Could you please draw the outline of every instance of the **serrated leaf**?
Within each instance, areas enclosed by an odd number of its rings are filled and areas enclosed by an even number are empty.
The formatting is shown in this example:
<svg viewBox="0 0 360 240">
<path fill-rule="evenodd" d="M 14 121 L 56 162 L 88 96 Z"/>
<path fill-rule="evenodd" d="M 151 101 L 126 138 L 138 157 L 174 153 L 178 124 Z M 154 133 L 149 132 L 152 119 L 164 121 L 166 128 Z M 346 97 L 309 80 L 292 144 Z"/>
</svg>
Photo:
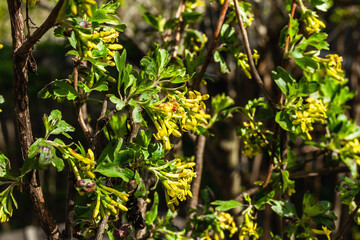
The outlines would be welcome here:
<svg viewBox="0 0 360 240">
<path fill-rule="evenodd" d="M 136 191 L 134 195 L 137 198 L 144 198 L 146 195 L 146 188 L 144 183 L 139 173 L 138 172 L 137 170 L 135 174 L 135 179 L 137 186 Z"/>
<path fill-rule="evenodd" d="M 137 123 L 141 123 L 143 120 L 143 118 L 141 112 L 141 106 L 137 103 L 136 102 L 134 99 L 130 99 L 129 104 L 129 105 L 133 107 L 132 111 L 132 115 L 133 121 Z"/>
<path fill-rule="evenodd" d="M 290 203 L 283 200 L 275 201 L 276 200 L 272 201 L 273 206 L 271 207 L 273 211 L 277 213 L 279 216 L 284 217 L 292 217 L 297 215 L 295 207 Z"/>
<path fill-rule="evenodd" d="M 233 208 L 244 205 L 240 202 L 233 200 L 224 201 L 220 200 L 217 200 L 213 202 L 212 201 L 211 205 L 217 205 L 217 207 L 215 209 L 218 211 L 227 211 Z"/>
<path fill-rule="evenodd" d="M 52 85 L 53 94 L 58 97 L 65 98 L 66 98 L 69 100 L 74 100 L 78 97 L 78 93 L 73 86 L 63 81 L 55 81 Z"/>
<path fill-rule="evenodd" d="M 121 150 L 122 145 L 123 141 L 119 139 L 115 139 L 110 141 L 105 148 L 101 154 L 98 159 L 98 164 L 96 168 L 96 171 L 108 177 L 118 177 L 122 179 L 126 182 L 133 178 L 134 174 L 130 169 L 120 167 L 122 166 L 130 161 L 134 158 L 134 150 L 130 148 L 125 149 Z"/>
<path fill-rule="evenodd" d="M 293 89 L 296 82 L 296 81 L 286 70 L 280 67 L 277 67 L 277 72 L 275 71 L 272 72 L 272 77 L 273 75 L 274 80 L 282 92 L 287 96 L 290 94 L 291 90 L 292 87 Z"/>
<path fill-rule="evenodd" d="M 333 0 L 310 0 L 310 2 L 313 6 L 319 10 L 326 12 L 333 4 Z"/>
<path fill-rule="evenodd" d="M 110 101 L 116 105 L 117 106 L 115 106 L 118 111 L 121 111 L 125 106 L 125 102 L 118 98 L 114 95 L 111 95 L 109 98 Z"/>
</svg>

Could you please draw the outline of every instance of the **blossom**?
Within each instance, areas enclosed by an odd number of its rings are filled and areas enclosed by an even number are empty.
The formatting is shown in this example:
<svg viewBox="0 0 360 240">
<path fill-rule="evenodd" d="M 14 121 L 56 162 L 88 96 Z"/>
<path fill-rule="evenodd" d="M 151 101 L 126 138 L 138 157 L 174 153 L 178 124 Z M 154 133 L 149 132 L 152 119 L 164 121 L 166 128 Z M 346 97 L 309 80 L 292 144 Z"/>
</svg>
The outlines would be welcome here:
<svg viewBox="0 0 360 240">
<path fill-rule="evenodd" d="M 312 138 L 309 132 L 313 130 L 313 123 L 318 122 L 323 124 L 324 123 L 326 118 L 327 118 L 326 111 L 326 107 L 322 101 L 322 100 L 318 99 L 314 99 L 310 97 L 306 99 L 307 103 L 300 109 L 295 112 L 295 116 L 292 117 L 295 118 L 292 122 L 295 125 L 300 125 L 301 132 L 305 133 L 308 139 L 311 140 Z"/>
<path fill-rule="evenodd" d="M 192 179 L 197 176 L 193 170 L 193 166 L 195 166 L 195 162 L 188 162 L 186 163 L 177 158 L 172 164 L 175 169 L 170 172 L 163 170 L 157 171 L 156 169 L 152 169 L 155 173 L 160 179 L 164 187 L 165 193 L 165 197 L 167 205 L 170 210 L 174 212 L 175 210 L 175 206 L 179 206 L 179 201 L 183 201 L 186 200 L 186 196 L 192 197 L 191 186 Z"/>
<path fill-rule="evenodd" d="M 232 237 L 238 230 L 238 229 L 235 224 L 233 217 L 228 213 L 222 212 L 220 212 L 219 216 L 218 214 L 218 219 L 220 222 L 220 228 L 224 230 L 228 230 L 230 233 L 230 237 Z M 222 239 L 224 238 L 223 236 Z"/>
<path fill-rule="evenodd" d="M 315 12 L 309 10 L 305 10 L 303 13 L 302 18 L 304 22 L 305 26 L 305 31 L 310 34 L 316 33 L 321 31 L 322 29 L 326 27 L 325 23 L 321 20 L 320 20 Z"/>
<path fill-rule="evenodd" d="M 332 231 L 327 228 L 326 226 L 322 226 L 322 230 L 314 229 L 312 229 L 312 232 L 318 235 L 326 235 L 327 239 L 330 240 L 330 238 L 331 240 L 330 235 Z"/>
<path fill-rule="evenodd" d="M 344 71 L 342 69 L 342 64 L 343 58 L 336 54 L 330 54 L 325 56 L 327 57 L 325 58 L 316 57 L 316 61 L 317 60 L 322 63 L 323 67 L 324 65 L 325 70 L 324 72 L 328 75 L 334 78 L 339 81 L 344 81 L 344 79 L 343 75 Z"/>
<path fill-rule="evenodd" d="M 257 223 L 254 223 L 248 213 L 245 213 L 244 220 L 241 227 L 239 236 L 239 240 L 243 240 L 245 237 L 249 237 L 253 236 L 255 239 L 259 239 L 260 236 L 259 235 L 257 227 Z"/>
<path fill-rule="evenodd" d="M 251 157 L 253 157 L 258 154 L 261 153 L 261 148 L 265 147 L 266 145 L 265 141 L 266 137 L 265 136 L 262 132 L 263 125 L 262 122 L 255 122 L 251 121 L 249 122 L 243 122 L 243 129 L 242 127 L 240 131 L 241 133 L 241 137 L 244 143 L 244 148 L 243 152 L 246 156 Z"/>
<path fill-rule="evenodd" d="M 179 95 L 173 95 L 169 94 L 163 103 L 154 103 L 149 106 L 151 111 L 150 116 L 158 132 L 154 136 L 156 140 L 161 140 L 165 149 L 167 150 L 171 149 L 170 136 L 181 137 L 180 129 L 184 132 L 195 131 L 197 126 L 208 123 L 207 119 L 209 119 L 210 115 L 205 113 L 206 106 L 203 101 L 209 98 L 209 94 L 202 95 L 197 91 L 188 91 L 188 98 L 183 97 L 180 92 L 175 92 Z"/>
</svg>

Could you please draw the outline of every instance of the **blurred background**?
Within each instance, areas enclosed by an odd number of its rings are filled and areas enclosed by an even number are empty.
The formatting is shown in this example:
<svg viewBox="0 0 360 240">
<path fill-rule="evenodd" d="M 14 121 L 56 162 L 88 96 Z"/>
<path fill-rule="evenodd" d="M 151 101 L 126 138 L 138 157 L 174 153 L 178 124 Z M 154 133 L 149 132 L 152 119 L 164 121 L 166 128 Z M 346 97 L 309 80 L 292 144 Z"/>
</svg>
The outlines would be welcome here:
<svg viewBox="0 0 360 240">
<path fill-rule="evenodd" d="M 263 180 L 267 170 L 268 158 L 259 154 L 251 160 L 241 153 L 243 146 L 241 140 L 236 134 L 236 129 L 245 119 L 238 113 L 231 118 L 216 124 L 211 130 L 217 137 L 207 137 L 202 186 L 209 186 L 218 200 L 237 199 L 243 190 L 252 188 L 254 181 Z M 30 73 L 29 93 L 31 117 L 34 137 L 44 136 L 44 128 L 41 119 L 44 113 L 49 114 L 52 109 L 60 109 L 65 120 L 79 130 L 71 135 L 83 142 L 84 138 L 76 119 L 75 107 L 68 103 L 58 103 L 52 100 L 39 100 L 36 93 L 48 83 L 56 79 L 66 78 L 72 72 L 73 62 L 70 56 L 64 56 L 68 48 L 63 39 L 55 39 L 50 31 L 34 49 L 33 54 L 38 66 L 37 74 Z M 351 90 L 357 93 L 353 101 L 349 103 L 348 115 L 355 119 L 360 125 L 360 99 L 359 95 L 360 65 L 360 2 L 356 0 L 335 0 L 332 8 L 326 13 L 319 13 L 320 17 L 326 21 L 330 52 L 343 56 L 343 67 L 349 80 L 347 84 Z M 260 55 L 257 67 L 268 91 L 274 96 L 278 94 L 270 73 L 281 61 L 282 51 L 278 46 L 279 34 L 282 28 L 287 24 L 288 16 L 282 0 L 249 1 L 253 6 L 255 19 L 251 27 L 247 28 L 249 35 L 251 47 L 257 49 Z M 156 16 L 160 14 L 165 18 L 170 18 L 175 16 L 179 1 L 167 0 L 120 0 L 121 5 L 118 14 L 120 21 L 128 26 L 120 36 L 119 41 L 127 49 L 129 62 L 139 69 L 139 61 L 156 42 L 163 43 L 159 34 L 143 20 L 142 15 L 148 11 Z M 0 1 L 0 43 L 4 44 L 4 48 L 0 51 L 0 94 L 5 98 L 5 103 L 1 105 L 0 122 L 0 150 L 17 165 L 21 166 L 20 148 L 17 139 L 13 101 L 14 97 L 12 78 L 11 33 L 6 1 Z M 230 56 L 224 56 L 232 70 L 229 74 L 222 74 L 218 63 L 211 62 L 207 73 L 208 83 L 205 90 L 211 95 L 225 93 L 234 99 L 236 106 L 244 106 L 248 100 L 261 96 L 257 86 L 253 80 L 247 78 L 236 66 Z M 316 193 L 318 199 L 332 201 L 338 218 L 337 228 L 342 225 L 348 214 L 348 209 L 342 207 L 335 190 L 339 175 L 329 174 L 323 176 L 298 180 L 293 201 L 301 206 L 302 196 L 308 189 Z M 51 168 L 46 172 L 40 172 L 41 180 L 49 207 L 57 222 L 64 222 L 65 214 L 66 171 L 57 173 L 55 168 Z M 1 224 L 0 233 L 22 228 L 31 225 L 37 225 L 37 220 L 32 210 L 30 198 L 25 194 L 17 194 L 16 199 L 21 203 L 10 222 Z M 205 33 L 210 40 L 217 23 L 221 7 L 216 1 L 205 1 L 205 5 L 198 10 L 204 14 L 203 18 L 192 27 Z M 53 0 L 40 0 L 34 8 L 30 9 L 31 31 L 40 25 L 55 4 Z M 177 148 L 178 154 L 189 156 L 193 155 L 194 137 L 184 134 L 182 146 Z M 272 222 L 277 219 L 269 211 L 265 211 L 260 224 L 264 230 L 271 228 L 276 232 L 276 227 Z M 349 230 L 347 239 L 360 239 L 360 228 L 354 224 Z M 323 168 L 322 163 L 315 159 L 304 164 L 303 168 L 309 170 Z M 98 105 L 89 105 L 89 111 L 97 111 Z M 299 144 L 298 150 L 304 152 L 309 151 Z M 293 76 L 299 78 L 294 68 Z"/>
</svg>

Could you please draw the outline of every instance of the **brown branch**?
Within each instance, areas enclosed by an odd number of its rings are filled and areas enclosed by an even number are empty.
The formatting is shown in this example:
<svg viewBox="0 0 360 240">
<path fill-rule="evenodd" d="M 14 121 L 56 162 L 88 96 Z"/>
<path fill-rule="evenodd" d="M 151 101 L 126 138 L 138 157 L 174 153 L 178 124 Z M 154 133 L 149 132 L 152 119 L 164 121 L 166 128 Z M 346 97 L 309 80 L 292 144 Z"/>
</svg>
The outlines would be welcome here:
<svg viewBox="0 0 360 240">
<path fill-rule="evenodd" d="M 343 239 L 343 236 L 348 227 L 353 220 L 357 213 L 360 208 L 360 202 L 359 202 L 353 212 L 351 213 L 346 222 L 342 228 L 339 232 L 335 239 L 335 240 L 339 240 Z"/>
<path fill-rule="evenodd" d="M 190 208 L 196 208 L 198 203 L 199 194 L 200 190 L 201 182 L 203 168 L 203 164 L 204 152 L 206 140 L 205 136 L 201 135 L 200 135 L 196 137 L 195 154 L 195 161 L 196 163 L 195 167 L 195 171 L 197 175 L 193 182 L 191 190 L 193 196 L 190 200 L 189 205 Z"/>
<path fill-rule="evenodd" d="M 183 21 L 182 14 L 185 10 L 185 0 L 180 0 L 180 4 L 177 11 L 176 16 L 176 18 L 179 18 L 179 22 L 177 28 L 176 35 L 175 33 L 175 38 L 174 51 L 172 56 L 176 58 L 179 45 L 178 47 L 181 38 L 181 34 L 183 31 L 184 26 Z"/>
<path fill-rule="evenodd" d="M 269 103 L 270 107 L 272 108 L 275 113 L 277 110 L 275 103 L 267 91 L 261 78 L 255 66 L 254 60 L 253 59 L 249 42 L 246 30 L 243 21 L 241 17 L 240 9 L 238 4 L 238 0 L 234 0 L 235 7 L 236 11 L 236 15 L 243 39 L 246 54 L 248 58 L 248 61 L 252 75 L 255 80 L 256 83 L 265 97 Z"/>
<path fill-rule="evenodd" d="M 49 15 L 42 25 L 25 41 L 24 40 L 23 44 L 16 49 L 16 54 L 21 55 L 27 54 L 30 50 L 39 40 L 48 30 L 54 26 L 59 13 L 65 0 L 59 0 L 58 2 Z M 13 0 L 16 1 L 18 0 Z"/>
<path fill-rule="evenodd" d="M 8 8 L 11 24 L 13 47 L 13 66 L 14 78 L 15 104 L 15 111 L 17 122 L 17 128 L 23 161 L 26 158 L 28 149 L 33 141 L 33 136 L 31 127 L 29 107 L 28 91 L 28 79 L 27 64 L 31 46 L 21 51 L 16 51 L 23 46 L 25 40 L 23 15 L 21 8 L 21 0 L 7 0 Z M 27 174 L 29 192 L 35 212 L 39 220 L 41 226 L 49 239 L 59 239 L 59 232 L 58 227 L 51 215 L 46 205 L 41 186 L 40 185 L 37 171 L 35 170 Z"/>
<path fill-rule="evenodd" d="M 69 167 L 68 172 L 67 186 L 66 201 L 66 216 L 65 229 L 63 233 L 63 235 L 64 239 L 68 240 L 72 240 L 73 226 L 73 219 L 74 213 L 75 201 L 74 201 L 76 190 L 75 192 L 74 183 L 75 181 L 74 176 L 72 172 Z"/>
<path fill-rule="evenodd" d="M 246 193 L 247 194 L 251 196 L 257 193 L 260 189 L 259 187 L 253 187 L 255 188 L 251 188 L 246 191 L 241 193 L 241 194 L 234 198 L 235 201 L 242 202 L 244 201 L 244 197 Z"/>
<path fill-rule="evenodd" d="M 105 229 L 106 228 L 109 216 L 108 215 L 103 219 L 101 220 L 103 221 L 101 221 L 96 234 L 95 240 L 102 240 L 103 238 L 103 236 Z"/>
<path fill-rule="evenodd" d="M 342 167 L 321 169 L 313 171 L 307 171 L 303 172 L 291 173 L 289 178 L 292 179 L 299 179 L 311 177 L 316 177 L 324 175 L 329 175 L 335 173 L 349 172 L 349 171 L 348 167 L 344 166 L 340 166 Z"/>
<path fill-rule="evenodd" d="M 213 55 L 214 49 L 215 49 L 216 41 L 219 36 L 221 28 L 223 24 L 228 7 L 228 4 L 229 0 L 225 0 L 220 14 L 217 27 L 214 33 L 209 46 L 206 58 L 203 64 L 200 72 L 198 76 L 194 81 L 192 89 L 193 88 L 194 90 L 198 90 L 200 86 L 200 83 L 205 73 L 208 66 Z"/>
</svg>

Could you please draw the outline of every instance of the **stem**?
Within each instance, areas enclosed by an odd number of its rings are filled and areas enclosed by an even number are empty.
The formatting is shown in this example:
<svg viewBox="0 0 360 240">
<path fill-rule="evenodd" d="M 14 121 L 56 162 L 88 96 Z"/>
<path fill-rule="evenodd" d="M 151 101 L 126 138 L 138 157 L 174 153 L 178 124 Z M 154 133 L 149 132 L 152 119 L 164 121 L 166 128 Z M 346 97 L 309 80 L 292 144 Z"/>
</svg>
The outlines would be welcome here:
<svg viewBox="0 0 360 240">
<path fill-rule="evenodd" d="M 207 55 L 203 65 L 202 66 L 201 70 L 198 76 L 194 81 L 192 89 L 197 90 L 199 89 L 200 85 L 200 83 L 205 73 L 208 66 L 213 55 L 214 49 L 215 49 L 216 41 L 219 36 L 221 28 L 223 24 L 228 7 L 228 4 L 229 0 L 225 0 L 220 14 L 217 27 L 213 35 L 213 37 L 210 43 L 210 45 L 208 49 Z"/>
<path fill-rule="evenodd" d="M 103 218 L 98 228 L 96 235 L 95 240 L 102 240 L 103 238 L 103 236 L 105 229 L 106 228 L 109 216 L 108 214 L 104 219 Z"/>
<path fill-rule="evenodd" d="M 75 206 L 74 199 L 75 195 L 74 180 L 74 176 L 69 166 L 68 173 L 67 185 L 66 204 L 66 220 L 65 225 L 64 238 L 68 240 L 72 240 L 73 225 L 74 207 Z"/>
<path fill-rule="evenodd" d="M 278 112 L 275 104 L 271 97 L 267 91 L 261 78 L 255 66 L 254 60 L 253 59 L 249 42 L 246 30 L 243 21 L 241 17 L 240 9 L 238 4 L 238 0 L 234 0 L 235 10 L 236 8 L 236 14 L 238 22 L 240 28 L 244 43 L 245 51 L 247 55 L 248 59 L 248 61 L 252 75 L 254 78 L 256 83 L 265 97 L 269 103 L 270 107 L 272 108 L 274 112 Z"/>
</svg>

